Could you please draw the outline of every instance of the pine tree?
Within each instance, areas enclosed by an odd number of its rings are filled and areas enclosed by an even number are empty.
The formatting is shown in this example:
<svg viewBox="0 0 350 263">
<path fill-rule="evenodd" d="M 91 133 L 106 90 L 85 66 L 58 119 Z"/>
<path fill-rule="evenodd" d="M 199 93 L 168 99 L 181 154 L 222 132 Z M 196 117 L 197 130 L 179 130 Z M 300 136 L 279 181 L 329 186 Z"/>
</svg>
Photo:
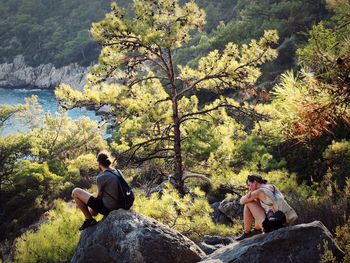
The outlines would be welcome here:
<svg viewBox="0 0 350 263">
<path fill-rule="evenodd" d="M 229 108 L 235 111 L 252 113 L 233 99 L 221 97 L 208 105 L 201 105 L 194 93 L 198 90 L 209 90 L 219 94 L 228 89 L 241 89 L 249 92 L 260 75 L 259 65 L 276 57 L 276 52 L 272 47 L 278 40 L 276 31 L 266 31 L 259 41 L 255 40 L 240 47 L 229 42 L 223 52 L 215 50 L 199 60 L 198 68 L 193 68 L 174 64 L 174 55 L 190 37 L 195 30 L 201 30 L 205 23 L 205 14 L 193 1 L 180 5 L 177 0 L 162 0 L 158 1 L 142 0 L 134 0 L 134 16 L 130 16 L 114 3 L 111 10 L 102 21 L 93 24 L 91 32 L 96 41 L 103 45 L 98 65 L 92 69 L 88 78 L 89 83 L 82 93 L 62 84 L 55 92 L 64 107 L 81 107 L 86 106 L 98 110 L 103 107 L 108 120 L 115 120 L 118 128 L 114 141 L 114 147 L 120 156 L 128 155 L 128 162 L 139 163 L 154 159 L 160 159 L 173 164 L 173 172 L 176 188 L 180 193 L 184 193 L 184 172 L 182 150 L 182 142 L 186 137 L 186 124 L 193 122 L 211 122 L 210 113 L 221 108 Z"/>
</svg>

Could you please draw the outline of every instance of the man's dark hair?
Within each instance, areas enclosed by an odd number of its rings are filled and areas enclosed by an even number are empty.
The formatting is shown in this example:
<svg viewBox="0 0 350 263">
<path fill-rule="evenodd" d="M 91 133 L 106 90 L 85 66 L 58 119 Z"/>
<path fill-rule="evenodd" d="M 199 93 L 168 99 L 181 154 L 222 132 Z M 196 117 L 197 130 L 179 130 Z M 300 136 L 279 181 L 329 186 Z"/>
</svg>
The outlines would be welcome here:
<svg viewBox="0 0 350 263">
<path fill-rule="evenodd" d="M 248 175 L 246 182 L 247 184 L 248 182 L 248 181 L 252 183 L 255 181 L 261 184 L 266 184 L 267 182 L 268 181 L 264 179 L 259 175 Z"/>
<path fill-rule="evenodd" d="M 109 167 L 111 165 L 112 161 L 110 155 L 107 151 L 101 151 L 97 156 L 97 160 L 99 163 L 100 164 L 106 167 Z"/>
</svg>

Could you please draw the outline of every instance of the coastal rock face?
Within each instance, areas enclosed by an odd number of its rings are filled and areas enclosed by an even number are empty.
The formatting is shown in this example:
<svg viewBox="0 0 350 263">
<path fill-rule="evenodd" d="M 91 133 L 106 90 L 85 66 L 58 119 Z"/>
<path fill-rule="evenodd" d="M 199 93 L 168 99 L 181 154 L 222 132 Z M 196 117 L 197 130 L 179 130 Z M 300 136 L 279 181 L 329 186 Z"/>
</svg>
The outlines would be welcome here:
<svg viewBox="0 0 350 263">
<path fill-rule="evenodd" d="M 159 222 L 155 220 L 141 216 L 135 212 L 119 209 L 110 213 L 107 217 L 95 226 L 88 228 L 82 232 L 79 243 L 70 262 L 96 262 L 143 263 L 150 262 L 165 263 L 174 262 L 185 263 L 198 262 L 205 256 L 204 252 L 200 250 L 198 246 L 190 240 L 176 231 L 172 230 Z"/>
<path fill-rule="evenodd" d="M 311 223 L 287 227 L 265 234 L 261 234 L 241 241 L 230 244 L 217 250 L 209 256 L 200 261 L 204 263 L 227 263 L 231 262 L 240 263 L 278 263 L 282 262 L 301 263 L 313 263 L 320 262 L 320 256 L 323 252 L 325 242 L 328 242 L 327 246 L 339 260 L 343 256 L 343 252 L 339 248 L 332 238 L 331 234 L 323 224 L 317 220 Z"/>
<path fill-rule="evenodd" d="M 40 65 L 34 68 L 26 65 L 23 56 L 17 56 L 12 63 L 8 63 L 0 64 L 0 87 L 19 88 L 31 87 L 40 88 L 54 88 L 62 83 L 70 85 L 75 88 L 82 89 L 86 82 L 85 77 L 88 71 L 87 68 L 82 67 L 77 64 L 71 64 L 57 69 L 53 64 Z"/>
</svg>

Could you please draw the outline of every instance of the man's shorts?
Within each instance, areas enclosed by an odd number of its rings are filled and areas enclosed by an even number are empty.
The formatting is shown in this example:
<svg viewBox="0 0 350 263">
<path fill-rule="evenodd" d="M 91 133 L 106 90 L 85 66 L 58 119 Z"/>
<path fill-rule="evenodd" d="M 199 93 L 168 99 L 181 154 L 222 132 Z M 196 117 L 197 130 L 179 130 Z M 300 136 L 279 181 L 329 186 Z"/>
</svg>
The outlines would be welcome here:
<svg viewBox="0 0 350 263">
<path fill-rule="evenodd" d="M 93 196 L 91 196 L 88 201 L 87 206 L 91 208 L 96 212 L 106 216 L 107 215 L 109 214 L 111 210 L 110 210 L 104 206 L 102 199 L 96 198 Z"/>
</svg>

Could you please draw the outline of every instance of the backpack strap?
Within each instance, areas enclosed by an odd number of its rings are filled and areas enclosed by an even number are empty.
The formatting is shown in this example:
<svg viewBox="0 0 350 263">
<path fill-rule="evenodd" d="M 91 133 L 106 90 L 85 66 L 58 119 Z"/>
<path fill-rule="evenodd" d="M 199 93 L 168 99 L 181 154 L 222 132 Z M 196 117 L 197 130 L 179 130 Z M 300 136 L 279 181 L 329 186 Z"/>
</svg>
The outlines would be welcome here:
<svg viewBox="0 0 350 263">
<path fill-rule="evenodd" d="M 274 197 L 276 193 L 276 189 L 274 185 L 271 186 L 273 186 L 273 190 L 269 189 L 271 188 L 265 187 L 260 187 L 260 189 L 265 189 L 272 193 L 272 195 L 271 196 L 269 195 L 271 197 Z"/>
<path fill-rule="evenodd" d="M 111 173 L 117 177 L 119 188 L 120 188 L 119 176 L 120 176 L 119 170 L 117 169 L 115 170 L 119 173 L 117 174 L 112 171 L 108 169 L 106 171 L 110 172 Z M 109 196 L 114 200 L 117 202 L 119 202 L 118 200 L 106 191 L 104 190 L 103 192 L 107 194 Z M 120 191 L 122 191 L 121 189 Z"/>
<path fill-rule="evenodd" d="M 117 200 L 108 193 L 106 192 L 109 196 L 111 196 L 120 206 L 120 203 L 124 203 L 121 207 L 121 208 L 125 208 L 127 205 L 127 196 L 132 195 L 133 197 L 133 193 L 131 189 L 123 177 L 121 171 L 118 169 L 114 169 L 118 172 L 116 173 L 112 172 L 114 171 L 108 170 L 106 171 L 108 171 L 116 176 L 118 181 L 119 192 L 119 196 L 123 196 L 123 200 Z M 127 188 L 126 192 L 125 193 L 123 187 Z"/>
<path fill-rule="evenodd" d="M 273 185 L 273 190 L 269 189 L 271 188 L 265 187 L 261 187 L 260 189 L 264 191 L 264 194 L 268 196 L 270 199 L 272 203 L 265 203 L 264 201 L 260 200 L 260 202 L 261 202 L 265 205 L 270 207 L 274 206 L 274 202 L 276 201 L 276 196 L 275 198 L 276 192 L 276 188 L 273 184 L 272 187 Z M 267 193 L 265 190 L 265 189 L 269 191 Z"/>
</svg>

